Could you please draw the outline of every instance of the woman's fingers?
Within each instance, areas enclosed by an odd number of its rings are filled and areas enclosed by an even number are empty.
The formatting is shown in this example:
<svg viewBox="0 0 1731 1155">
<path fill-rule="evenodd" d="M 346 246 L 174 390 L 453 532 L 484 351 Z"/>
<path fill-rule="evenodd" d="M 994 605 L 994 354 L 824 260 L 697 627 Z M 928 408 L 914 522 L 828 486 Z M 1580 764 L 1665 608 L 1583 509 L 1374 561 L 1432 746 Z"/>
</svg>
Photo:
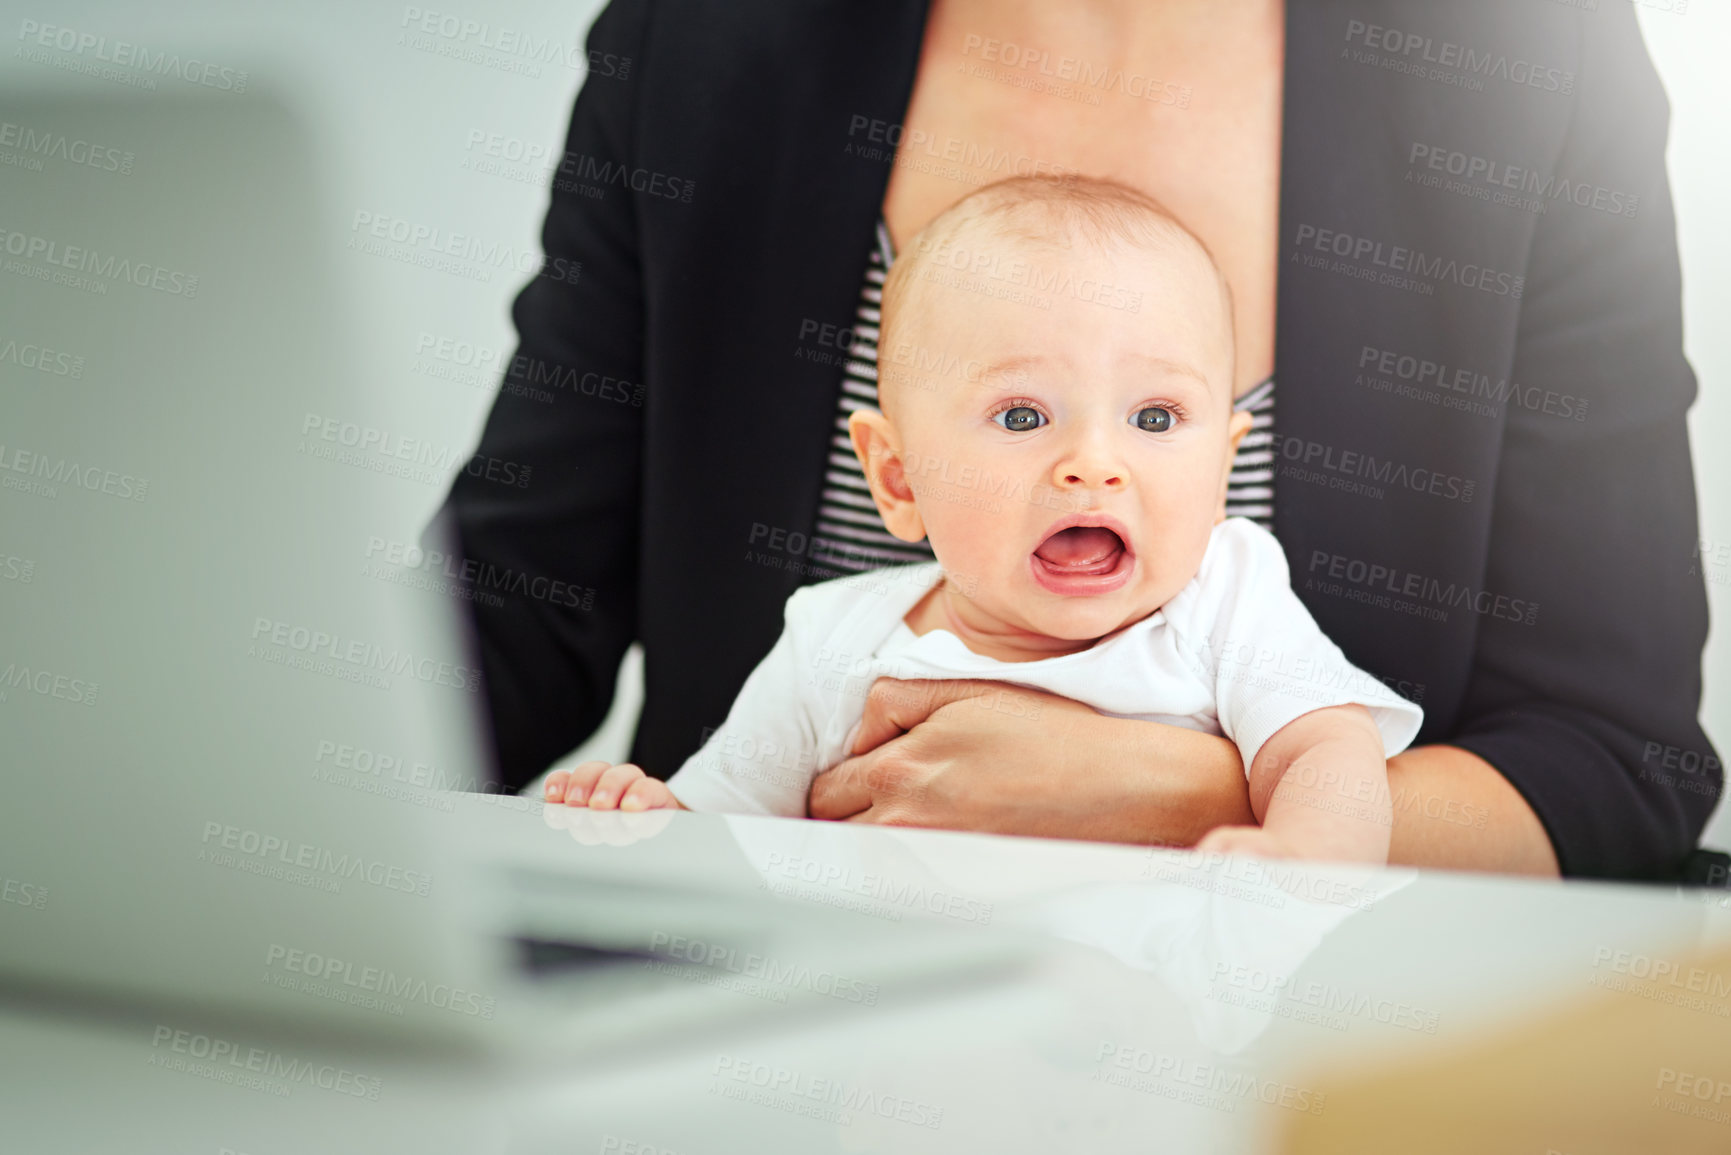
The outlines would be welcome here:
<svg viewBox="0 0 1731 1155">
<path fill-rule="evenodd" d="M 847 819 L 864 811 L 872 805 L 873 799 L 867 772 L 872 754 L 847 759 L 813 779 L 808 800 L 808 815 L 815 819 L 834 820 Z"/>
<path fill-rule="evenodd" d="M 869 688 L 862 717 L 850 735 L 845 755 L 864 754 L 925 722 L 935 712 L 954 703 L 973 700 L 975 704 L 1008 717 L 1030 722 L 1039 720 L 1045 702 L 1057 696 L 1043 692 L 981 679 L 901 679 L 879 676 Z"/>
<path fill-rule="evenodd" d="M 851 748 L 843 752 L 850 755 L 866 753 L 924 722 L 933 711 L 956 700 L 979 693 L 980 682 L 966 679 L 912 680 L 878 677 L 868 690 L 863 715 L 855 730 Z"/>
<path fill-rule="evenodd" d="M 918 812 L 926 802 L 927 789 L 923 771 L 910 760 L 911 749 L 905 744 L 892 744 L 844 761 L 829 771 L 814 778 L 808 802 L 808 813 L 813 819 L 882 821 L 885 803 L 900 802 Z M 876 808 L 878 815 L 862 820 L 861 812 Z"/>
</svg>

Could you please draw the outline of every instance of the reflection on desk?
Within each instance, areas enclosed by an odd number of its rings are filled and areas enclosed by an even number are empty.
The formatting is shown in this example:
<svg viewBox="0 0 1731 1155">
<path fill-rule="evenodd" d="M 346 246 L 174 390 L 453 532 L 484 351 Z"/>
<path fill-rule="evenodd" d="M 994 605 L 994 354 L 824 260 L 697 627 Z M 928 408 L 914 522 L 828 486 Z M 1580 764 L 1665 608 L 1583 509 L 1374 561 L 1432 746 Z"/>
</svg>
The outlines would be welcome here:
<svg viewBox="0 0 1731 1155">
<path fill-rule="evenodd" d="M 245 1048 L 363 1073 L 382 1090 L 372 1101 L 296 1085 L 288 1097 L 151 1063 L 154 1012 L 91 1014 L 4 1004 L 0 1070 L 10 1103 L 9 1137 L 80 1152 L 546 1152 L 717 1155 L 733 1152 L 1173 1151 L 1209 1155 L 1276 1150 L 1286 1135 L 1374 1120 L 1379 1097 L 1332 1072 L 1436 1061 L 1572 998 L 1626 1010 L 1656 1001 L 1637 976 L 1731 939 L 1724 893 L 1499 879 L 1401 870 L 1220 860 L 1158 849 L 706 814 L 607 815 L 459 796 L 448 829 L 540 872 L 579 862 L 594 886 L 683 884 L 715 897 L 770 897 L 793 925 L 843 927 L 869 948 L 849 957 L 763 953 L 710 930 L 701 942 L 670 926 L 656 944 L 665 1006 L 749 1007 L 755 1014 L 706 1018 L 643 1047 L 555 1063 L 534 1039 L 508 1037 L 485 1059 L 355 1051 L 350 1042 L 238 1023 L 205 1023 L 188 1010 L 174 1022 Z M 882 962 L 935 927 L 980 943 L 1015 940 L 1034 961 L 1021 969 L 905 983 Z M 1731 1012 L 1731 986 L 1704 983 L 1678 1011 L 1721 1031 Z M 1623 1083 L 1597 1091 L 1607 1110 L 1651 1111 L 1652 1086 Z M 1605 1149 L 1559 1118 L 1548 1146 L 1567 1153 Z M 585 999 L 581 971 L 568 978 L 573 1009 Z M 521 1020 L 501 1004 L 498 1029 Z"/>
</svg>

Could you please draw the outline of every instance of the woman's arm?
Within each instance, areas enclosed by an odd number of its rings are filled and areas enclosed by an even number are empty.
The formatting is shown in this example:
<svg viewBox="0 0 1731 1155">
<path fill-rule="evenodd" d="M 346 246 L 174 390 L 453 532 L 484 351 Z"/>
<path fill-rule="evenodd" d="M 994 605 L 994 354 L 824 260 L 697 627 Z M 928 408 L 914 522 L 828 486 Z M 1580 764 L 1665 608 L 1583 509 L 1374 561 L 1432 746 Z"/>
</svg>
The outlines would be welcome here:
<svg viewBox="0 0 1731 1155">
<path fill-rule="evenodd" d="M 1042 691 L 977 680 L 907 681 L 880 677 L 871 688 L 852 756 L 814 780 L 808 805 L 813 818 L 1117 842 L 1190 846 L 1216 825 L 1253 823 L 1243 765 L 1236 745 L 1224 738 L 1175 726 L 1106 716 L 1078 702 Z"/>
<path fill-rule="evenodd" d="M 1112 717 L 1055 694 L 977 680 L 904 681 L 882 677 L 871 688 L 852 756 L 814 781 L 809 801 L 812 818 L 1130 843 L 1191 846 L 1214 827 L 1255 823 L 1238 748 L 1226 738 L 1163 724 Z M 1440 745 L 1409 749 L 1388 762 L 1393 824 L 1389 861 L 1395 864 L 1555 876 L 1559 866 L 1544 827 L 1522 797 L 1494 767 L 1467 751 Z"/>
<path fill-rule="evenodd" d="M 1445 744 L 1408 748 L 1388 761 L 1388 780 L 1394 815 L 1389 863 L 1433 868 L 1556 877 L 1559 872 L 1558 860 L 1544 826 L 1522 796 L 1496 768 L 1470 752 Z"/>
<path fill-rule="evenodd" d="M 630 168 L 646 6 L 629 0 L 612 0 L 593 24 L 586 42 L 594 67 L 577 97 L 542 236 L 546 264 L 515 299 L 512 314 L 520 340 L 469 467 L 457 475 L 441 518 L 453 522 L 476 597 L 470 601 L 491 713 L 503 788 L 517 789 L 597 729 L 611 705 L 618 667 L 635 633 L 643 398 L 581 386 L 601 378 L 641 383 L 644 327 L 637 215 L 632 192 L 614 184 L 599 198 L 580 195 L 567 173 L 584 165 Z"/>
<path fill-rule="evenodd" d="M 1507 405 L 1484 586 L 1537 603 L 1536 622 L 1482 618 L 1467 690 L 1448 742 L 1497 769 L 1543 823 L 1565 874 L 1631 878 L 1670 876 L 1695 844 L 1720 790 L 1719 764 L 1697 720 L 1707 619 L 1703 579 L 1694 562 L 1698 522 L 1686 418 L 1697 384 L 1682 351 L 1680 271 L 1664 153 L 1669 108 L 1629 7 L 1616 5 L 1576 17 L 1581 33 L 1578 95 L 1554 172 L 1582 188 L 1621 191 L 1621 211 L 1609 211 L 1605 198 L 1553 202 L 1535 222 L 1511 376 L 1533 401 Z M 1590 402 L 1578 420 L 1560 420 L 1538 400 L 1567 393 Z M 1694 775 L 1669 772 L 1663 762 L 1665 750 L 1693 752 Z M 1450 779 L 1466 788 L 1476 775 L 1454 768 Z M 1430 786 L 1437 771 L 1426 766 L 1414 781 Z"/>
</svg>

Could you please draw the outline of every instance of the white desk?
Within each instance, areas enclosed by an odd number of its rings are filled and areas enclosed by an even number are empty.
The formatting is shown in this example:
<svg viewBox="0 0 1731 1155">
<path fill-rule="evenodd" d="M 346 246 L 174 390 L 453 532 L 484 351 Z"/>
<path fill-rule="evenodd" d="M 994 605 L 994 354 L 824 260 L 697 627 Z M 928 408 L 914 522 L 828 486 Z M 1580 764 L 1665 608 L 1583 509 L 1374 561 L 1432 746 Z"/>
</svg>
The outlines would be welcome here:
<svg viewBox="0 0 1731 1155">
<path fill-rule="evenodd" d="M 538 1065 L 531 1047 L 472 1057 L 373 1052 L 327 1037 L 211 1019 L 207 1035 L 378 1078 L 377 1101 L 302 1082 L 284 1096 L 152 1064 L 156 1010 L 79 1015 L 8 1005 L 0 1022 L 0 1090 L 9 1150 L 275 1152 L 784 1152 L 1259 1151 L 1282 1112 L 1319 1108 L 1313 1088 L 1318 1063 L 1437 1047 L 1512 1015 L 1618 983 L 1731 933 L 1726 893 L 1682 897 L 1670 890 L 1303 867 L 1279 873 L 1134 848 L 703 815 L 674 815 L 658 833 L 634 840 L 619 822 L 462 799 L 456 819 L 479 838 L 508 841 L 525 862 L 581 856 L 626 880 L 685 876 L 722 891 L 770 892 L 797 908 L 842 910 L 892 939 L 919 922 L 939 922 L 966 936 L 1038 935 L 1045 943 L 1021 972 L 906 988 L 861 970 L 837 976 L 838 990 L 812 998 L 829 980 L 768 972 L 748 958 L 666 970 L 668 990 L 764 1012 L 611 1061 Z M 1731 1012 L 1731 999 L 1662 980 L 1622 999 L 1669 989 L 1716 1015 Z M 777 999 L 800 988 L 822 1014 Z"/>
</svg>

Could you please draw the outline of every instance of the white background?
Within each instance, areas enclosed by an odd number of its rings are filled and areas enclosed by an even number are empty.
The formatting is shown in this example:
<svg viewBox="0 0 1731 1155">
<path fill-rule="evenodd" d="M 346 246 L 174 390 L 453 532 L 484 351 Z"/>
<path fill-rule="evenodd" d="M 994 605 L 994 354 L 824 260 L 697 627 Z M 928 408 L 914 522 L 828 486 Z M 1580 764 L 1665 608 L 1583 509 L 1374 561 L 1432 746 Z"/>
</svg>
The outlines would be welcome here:
<svg viewBox="0 0 1731 1155">
<path fill-rule="evenodd" d="M 300 116 L 312 141 L 314 173 L 331 211 L 331 258 L 359 312 L 360 356 L 368 380 L 401 402 L 417 434 L 440 443 L 474 445 L 492 393 L 425 376 L 410 369 L 423 334 L 489 346 L 508 356 L 514 342 L 507 308 L 522 278 L 502 269 L 489 284 L 439 275 L 342 249 L 356 211 L 386 214 L 534 250 L 547 202 L 544 181 L 520 182 L 465 169 L 472 134 L 497 134 L 547 146 L 556 156 L 581 74 L 551 63 L 536 78 L 424 52 L 398 42 L 408 7 L 337 0 L 300 0 L 296 4 L 192 2 L 142 7 L 115 1 L 85 3 L 5 2 L 4 41 L 13 43 L 23 20 L 32 20 L 199 54 L 212 62 L 248 71 L 253 91 L 274 94 Z M 1704 541 L 1731 544 L 1731 460 L 1721 447 L 1731 441 L 1731 324 L 1731 215 L 1723 210 L 1731 175 L 1723 117 L 1731 102 L 1726 56 L 1731 44 L 1731 12 L 1720 2 L 1693 0 L 1682 15 L 1661 6 L 1679 0 L 1651 0 L 1638 15 L 1673 105 L 1669 157 L 1683 258 L 1686 350 L 1703 388 L 1690 420 Z M 466 6 L 423 4 L 460 17 L 578 44 L 600 6 L 597 0 L 461 0 Z M 1715 623 L 1704 658 L 1706 727 L 1722 753 L 1731 741 L 1731 644 L 1722 625 L 1731 601 L 1731 566 L 1709 571 L 1708 595 Z M 623 760 L 641 701 L 640 655 L 635 648 L 622 671 L 616 709 L 576 756 Z M 441 489 L 402 487 L 396 537 L 413 541 L 442 498 Z M 77 83 L 63 73 L 4 52 L 0 66 L 7 87 L 61 88 Z M 1731 847 L 1731 815 L 1723 807 L 1706 834 L 1707 843 Z"/>
</svg>

